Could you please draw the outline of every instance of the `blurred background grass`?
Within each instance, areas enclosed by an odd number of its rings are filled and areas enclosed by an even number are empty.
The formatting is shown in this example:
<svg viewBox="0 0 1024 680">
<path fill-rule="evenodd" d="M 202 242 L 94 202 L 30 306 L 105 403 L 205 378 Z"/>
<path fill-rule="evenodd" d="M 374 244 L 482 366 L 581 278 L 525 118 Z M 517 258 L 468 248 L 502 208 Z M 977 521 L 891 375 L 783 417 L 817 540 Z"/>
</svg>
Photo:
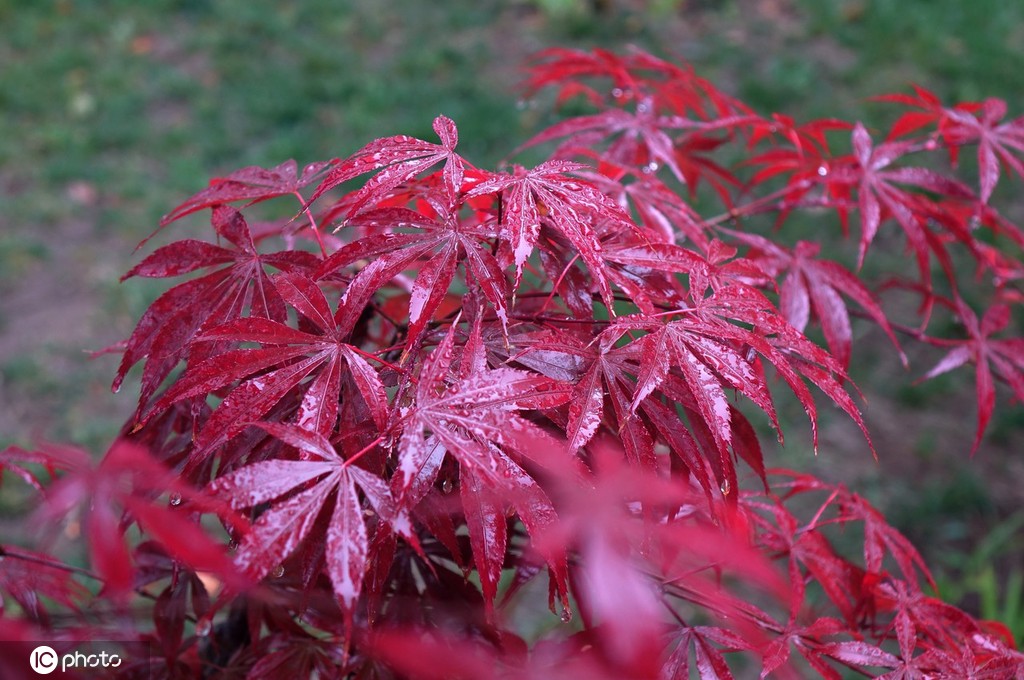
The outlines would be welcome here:
<svg viewBox="0 0 1024 680">
<path fill-rule="evenodd" d="M 686 58 L 702 74 L 762 112 L 780 111 L 801 119 L 832 115 L 884 124 L 892 110 L 865 98 L 920 83 L 949 101 L 997 96 L 1008 100 L 1011 112 L 1024 112 L 1024 4 L 999 0 L 693 0 L 454 0 L 436 3 L 413 0 L 306 0 L 286 4 L 245 0 L 0 0 L 0 446 L 41 437 L 78 442 L 101 452 L 133 407 L 131 386 L 115 396 L 107 389 L 118 359 L 110 354 L 90 362 L 85 353 L 126 338 L 142 310 L 166 285 L 158 281 L 116 282 L 139 257 L 131 251 L 166 211 L 205 185 L 208 178 L 247 165 L 275 165 L 291 157 L 302 163 L 346 155 L 376 136 L 403 133 L 431 138 L 430 121 L 441 112 L 457 120 L 464 154 L 478 165 L 492 165 L 542 122 L 540 110 L 517 104 L 518 65 L 534 50 L 549 46 L 640 46 L 663 56 Z M 985 446 L 974 462 L 965 460 L 974 428 L 970 372 L 913 388 L 881 341 L 855 357 L 854 375 L 866 393 L 887 392 L 866 416 L 878 439 L 881 463 L 873 464 L 858 436 L 839 422 L 829 427 L 818 459 L 798 444 L 773 461 L 849 482 L 885 509 L 903 530 L 923 546 L 949 595 L 981 615 L 1000 617 L 1024 635 L 1021 612 L 1022 436 L 1021 410 L 1002 407 Z M 949 403 L 960 404 L 961 422 L 947 418 Z"/>
</svg>

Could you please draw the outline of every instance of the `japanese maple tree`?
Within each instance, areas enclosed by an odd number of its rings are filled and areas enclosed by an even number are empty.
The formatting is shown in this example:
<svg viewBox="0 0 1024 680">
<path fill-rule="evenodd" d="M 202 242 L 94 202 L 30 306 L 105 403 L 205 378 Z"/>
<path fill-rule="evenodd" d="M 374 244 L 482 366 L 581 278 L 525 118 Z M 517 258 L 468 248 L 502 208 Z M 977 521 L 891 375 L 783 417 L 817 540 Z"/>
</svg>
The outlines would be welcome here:
<svg viewBox="0 0 1024 680">
<path fill-rule="evenodd" d="M 152 303 L 125 344 L 114 387 L 141 363 L 141 393 L 135 414 L 98 465 L 72 446 L 0 452 L 0 465 L 38 492 L 39 546 L 2 546 L 3 632 L 10 640 L 146 640 L 153 654 L 118 670 L 126 677 L 551 678 L 836 677 L 1024 678 L 1024 658 L 1004 625 L 977 619 L 936 598 L 930 572 L 913 546 L 855 491 L 791 470 L 773 469 L 766 438 L 784 441 L 776 399 L 785 390 L 804 408 L 816 450 L 819 404 L 832 403 L 863 431 L 865 458 L 875 454 L 849 370 L 857 355 L 854 325 L 875 323 L 906 363 L 900 343 L 925 343 L 944 351 L 933 368 L 911 366 L 924 380 L 955 369 L 975 371 L 978 449 L 1001 391 L 1024 399 L 1024 339 L 1013 336 L 1012 316 L 1024 301 L 1024 233 L 994 205 L 1000 184 L 1024 173 L 1024 118 L 1009 119 L 1000 100 L 947 105 L 924 89 L 879 98 L 904 110 L 887 131 L 840 119 L 802 121 L 753 111 L 691 71 L 648 54 L 550 50 L 535 56 L 524 85 L 528 97 L 552 90 L 558 104 L 578 97 L 591 112 L 556 122 L 519 147 L 548 155 L 534 167 L 479 168 L 459 153 L 457 123 L 438 115 L 435 141 L 396 136 L 375 140 L 343 160 L 243 169 L 217 180 L 166 215 L 161 228 L 208 213 L 212 233 L 157 247 L 124 277 L 184 278 Z M 58 558 L 56 529 L 73 520 L 89 549 L 87 568 Z M 915 266 L 893 273 L 872 256 L 882 248 L 904 248 Z M 888 314 L 880 290 L 916 295 L 920 304 Z M 291 219 L 266 219 L 268 201 L 290 203 Z M 960 335 L 941 335 L 937 318 L 958 320 Z"/>
</svg>

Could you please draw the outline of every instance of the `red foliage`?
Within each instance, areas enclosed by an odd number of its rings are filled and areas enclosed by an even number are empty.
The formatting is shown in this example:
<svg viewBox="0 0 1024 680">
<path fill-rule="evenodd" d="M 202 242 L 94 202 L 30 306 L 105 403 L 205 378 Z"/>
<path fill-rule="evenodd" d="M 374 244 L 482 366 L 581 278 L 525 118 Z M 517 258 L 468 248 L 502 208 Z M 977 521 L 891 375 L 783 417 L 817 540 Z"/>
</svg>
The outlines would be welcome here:
<svg viewBox="0 0 1024 680">
<path fill-rule="evenodd" d="M 548 160 L 531 169 L 481 170 L 459 156 L 456 124 L 441 116 L 434 123 L 440 144 L 402 136 L 376 140 L 343 161 L 246 169 L 220 179 L 170 212 L 161 225 L 209 208 L 217 243 L 186 239 L 158 248 L 126 276 L 171 277 L 208 270 L 172 288 L 152 304 L 127 342 L 117 385 L 131 366 L 145 360 L 139 410 L 96 468 L 81 451 L 55 447 L 1 452 L 0 464 L 39 490 L 42 527 L 77 513 L 89 548 L 90 569 L 73 568 L 45 551 L 4 547 L 0 586 L 20 611 L 4 613 L 12 630 L 59 632 L 54 612 L 79 621 L 78 634 L 151 641 L 153 677 L 512 678 L 721 678 L 814 673 L 835 679 L 848 670 L 887 677 L 1024 677 L 1024 658 L 1000 625 L 977 620 L 930 595 L 931 577 L 916 550 L 856 493 L 794 472 L 767 469 L 758 430 L 770 425 L 783 440 L 772 393 L 779 377 L 805 409 L 817 442 L 815 388 L 865 430 L 847 370 L 855 350 L 848 298 L 897 345 L 895 334 L 948 349 L 926 378 L 974 363 L 978 397 L 977 448 L 994 408 L 997 379 L 1024 399 L 1024 339 L 1001 337 L 1022 297 L 1021 232 L 990 205 L 1004 166 L 1019 175 L 1023 166 L 1022 119 L 1006 122 L 1000 101 L 946 107 L 927 91 L 882 98 L 912 109 L 878 140 L 859 122 L 761 117 L 691 72 L 646 54 L 552 50 L 532 64 L 526 89 L 556 88 L 559 100 L 583 95 L 595 113 L 559 122 L 525 144 L 558 142 Z M 918 277 L 901 285 L 923 295 L 917 319 L 890 320 L 868 280 L 820 254 L 818 241 L 784 242 L 796 217 L 845 230 L 851 213 L 860 221 L 856 265 L 902 232 Z M 295 199 L 300 218 L 253 229 L 240 210 L 279 197 Z M 978 177 L 958 180 L 938 161 L 977 146 Z M 992 301 L 978 313 L 966 303 L 957 266 L 966 256 L 982 273 L 968 299 Z M 552 620 L 521 621 L 546 573 Z M 931 316 L 950 313 L 963 324 L 961 338 L 930 335 Z M 150 601 L 151 624 L 124 615 Z M 803 335 L 817 325 L 828 350 Z M 82 583 L 92 577 L 104 586 L 96 597 Z M 211 537 L 214 516 L 228 537 Z"/>
</svg>

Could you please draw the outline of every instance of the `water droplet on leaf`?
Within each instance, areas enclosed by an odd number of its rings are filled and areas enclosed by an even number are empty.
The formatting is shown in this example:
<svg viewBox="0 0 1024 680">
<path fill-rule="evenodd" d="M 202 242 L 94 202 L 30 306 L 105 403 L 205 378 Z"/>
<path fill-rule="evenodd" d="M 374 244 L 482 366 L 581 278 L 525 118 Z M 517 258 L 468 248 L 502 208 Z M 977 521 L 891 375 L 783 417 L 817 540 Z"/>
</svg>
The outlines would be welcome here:
<svg viewBox="0 0 1024 680">
<path fill-rule="evenodd" d="M 182 502 L 182 495 L 178 493 L 174 493 L 170 496 L 169 503 L 172 506 L 179 506 Z"/>
<path fill-rule="evenodd" d="M 449 479 L 444 479 L 441 486 L 442 492 L 446 494 L 451 492 L 453 487 L 452 481 Z"/>
<path fill-rule="evenodd" d="M 827 166 L 823 164 L 817 168 L 817 174 L 823 177 L 828 175 L 829 171 Z"/>
<path fill-rule="evenodd" d="M 195 634 L 200 637 L 205 637 L 209 635 L 212 630 L 212 623 L 210 619 L 206 618 L 203 618 L 196 622 L 195 630 Z"/>
<path fill-rule="evenodd" d="M 278 565 L 271 574 L 275 578 L 280 578 L 284 576 L 285 570 L 284 565 Z"/>
<path fill-rule="evenodd" d="M 723 496 L 728 496 L 731 491 L 731 485 L 730 480 L 726 479 L 722 481 L 720 486 L 720 490 Z"/>
<path fill-rule="evenodd" d="M 623 97 L 624 93 L 623 89 L 616 87 L 611 90 L 611 94 L 614 99 L 619 99 Z"/>
<path fill-rule="evenodd" d="M 573 616 L 571 608 L 563 606 L 560 616 L 560 618 L 563 623 L 568 623 L 572 621 Z"/>
</svg>

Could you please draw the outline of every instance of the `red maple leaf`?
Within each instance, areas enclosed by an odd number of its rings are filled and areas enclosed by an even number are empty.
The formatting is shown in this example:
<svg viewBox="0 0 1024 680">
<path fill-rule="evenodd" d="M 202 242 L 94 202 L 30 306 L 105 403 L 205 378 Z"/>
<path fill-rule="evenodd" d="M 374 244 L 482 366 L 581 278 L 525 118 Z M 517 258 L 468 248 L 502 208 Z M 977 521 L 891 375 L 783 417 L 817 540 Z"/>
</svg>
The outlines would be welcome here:
<svg viewBox="0 0 1024 680">
<path fill-rule="evenodd" d="M 1006 166 L 1019 176 L 1024 178 L 1024 164 L 1019 156 L 1024 154 L 1024 116 L 1002 123 L 1007 111 L 1006 101 L 990 97 L 971 111 L 960 107 L 943 109 L 947 125 L 942 127 L 942 135 L 951 145 L 978 144 L 977 156 L 980 181 L 980 201 L 987 203 L 999 179 L 1002 165 Z"/>
<path fill-rule="evenodd" d="M 301 200 L 299 190 L 313 182 L 329 167 L 337 161 L 318 162 L 307 165 L 299 176 L 295 160 L 289 160 L 273 168 L 267 169 L 256 166 L 252 166 L 235 171 L 224 177 L 211 179 L 207 188 L 191 197 L 162 218 L 160 224 L 164 226 L 185 216 L 203 209 L 240 201 L 245 201 L 249 205 L 283 195 L 294 194 Z"/>
<path fill-rule="evenodd" d="M 978 423 L 971 454 L 976 452 L 992 415 L 995 404 L 994 376 L 998 376 L 1010 386 L 1017 400 L 1024 401 L 1024 340 L 1017 338 L 994 339 L 990 336 L 1006 328 L 1010 320 L 1010 308 L 1004 304 L 998 304 L 989 308 L 980 321 L 972 309 L 958 296 L 952 303 L 946 302 L 954 311 L 963 324 L 968 336 L 962 340 L 951 340 L 929 339 L 933 344 L 952 347 L 942 359 L 920 379 L 928 380 L 970 362 L 975 362 L 975 377 L 978 408 Z"/>
<path fill-rule="evenodd" d="M 173 368 L 189 354 L 189 340 L 205 328 L 246 316 L 285 321 L 287 308 L 265 269 L 269 266 L 282 271 L 296 271 L 312 268 L 317 261 L 312 254 L 300 251 L 287 251 L 265 254 L 258 252 L 248 225 L 241 213 L 227 206 L 218 206 L 213 210 L 211 221 L 216 233 L 235 247 L 229 248 L 197 240 L 184 240 L 159 248 L 123 276 L 122 281 L 134 276 L 155 277 L 175 276 L 219 265 L 226 265 L 209 273 L 173 287 L 158 298 L 144 313 L 126 344 L 123 357 L 112 388 L 118 390 L 129 368 L 146 357 L 139 403 L 140 411 Z"/>
<path fill-rule="evenodd" d="M 734 238 L 753 247 L 754 251 L 748 255 L 775 278 L 783 278 L 780 288 L 779 309 L 788 322 L 798 331 L 804 332 L 813 311 L 821 327 L 830 350 L 844 368 L 849 366 L 852 346 L 852 333 L 848 310 L 842 298 L 843 294 L 855 301 L 883 330 L 898 350 L 899 344 L 886 316 L 874 296 L 857 277 L 837 263 L 816 258 L 821 248 L 819 244 L 800 240 L 791 251 L 766 238 L 753 234 L 729 231 Z"/>
<path fill-rule="evenodd" d="M 858 266 L 862 263 L 883 219 L 890 216 L 894 218 L 906 234 L 909 245 L 916 255 L 923 282 L 928 280 L 929 265 L 928 258 L 932 246 L 921 215 L 927 215 L 931 209 L 930 200 L 922 193 L 908 191 L 899 185 L 908 185 L 944 196 L 971 200 L 974 194 L 961 182 L 922 167 L 889 167 L 913 148 L 909 142 L 886 142 L 874 146 L 867 130 L 859 122 L 852 132 L 853 163 L 849 165 L 837 164 L 829 175 L 828 184 L 838 199 L 846 199 L 852 186 L 857 188 L 861 227 Z M 840 215 L 845 220 L 846 208 L 839 204 Z"/>
<path fill-rule="evenodd" d="M 137 523 L 141 529 L 161 543 L 172 557 L 194 569 L 209 571 L 238 588 L 243 585 L 221 545 L 212 539 L 188 513 L 215 512 L 237 528 L 242 524 L 228 507 L 193 489 L 140 447 L 119 438 L 111 447 L 98 465 L 93 465 L 87 451 L 65 447 L 41 447 L 36 453 L 37 457 L 49 458 L 52 465 L 67 472 L 48 487 L 36 515 L 36 520 L 48 525 L 76 512 L 88 549 L 91 563 L 96 574 L 115 597 L 122 598 L 128 595 L 133 587 L 134 570 L 125 534 L 130 523 Z M 169 501 L 160 502 L 155 499 L 169 493 Z"/>
<path fill-rule="evenodd" d="M 460 497 L 470 535 L 471 545 L 488 611 L 492 608 L 506 551 L 505 506 L 513 507 L 531 534 L 544 531 L 556 514 L 545 492 L 522 466 L 527 463 L 546 467 L 565 454 L 563 444 L 517 412 L 554 407 L 569 399 L 568 386 L 539 374 L 506 367 L 486 369 L 482 343 L 476 340 L 476 349 L 463 356 L 461 374 L 449 381 L 449 370 L 455 347 L 454 325 L 436 349 L 423 361 L 413 406 L 402 409 L 399 423 L 403 431 L 398 446 L 397 487 L 403 494 L 427 468 L 436 476 L 436 467 L 425 465 L 439 445 L 459 462 Z M 565 554 L 547 554 L 560 593 L 566 593 Z M 524 463 L 516 462 L 509 452 L 515 452 Z"/>
<path fill-rule="evenodd" d="M 360 311 L 375 293 L 404 271 L 414 269 L 418 272 L 409 293 L 406 354 L 415 347 L 427 325 L 449 294 L 459 266 L 463 265 L 467 285 L 477 286 L 495 310 L 504 327 L 508 324 L 508 285 L 503 268 L 492 253 L 488 240 L 494 237 L 493 227 L 462 222 L 450 204 L 439 195 L 424 196 L 428 215 L 405 208 L 395 207 L 368 210 L 348 221 L 348 227 L 370 230 L 370 234 L 342 247 L 323 262 L 316 273 L 317 278 L 333 277 L 358 263 L 365 264 L 346 286 L 344 301 L 349 308 Z M 393 231 L 415 229 L 413 233 Z"/>
<path fill-rule="evenodd" d="M 446 116 L 438 116 L 432 126 L 441 141 L 439 145 L 403 135 L 378 139 L 370 143 L 335 166 L 313 193 L 308 203 L 312 202 L 328 191 L 360 175 L 383 168 L 345 201 L 346 217 L 356 216 L 366 206 L 374 206 L 389 196 L 391 192 L 439 162 L 444 161 L 443 185 L 450 199 L 454 200 L 461 189 L 465 170 L 465 162 L 454 150 L 458 142 L 458 133 L 455 124 Z"/>
<path fill-rule="evenodd" d="M 146 418 L 184 399 L 201 397 L 239 381 L 214 411 L 196 436 L 191 456 L 192 463 L 202 460 L 213 449 L 240 433 L 252 422 L 258 420 L 295 388 L 303 384 L 303 396 L 295 409 L 295 423 L 324 437 L 334 432 L 339 410 L 343 368 L 347 369 L 377 427 L 383 428 L 389 416 L 385 390 L 375 370 L 367 361 L 362 351 L 346 342 L 359 314 L 343 303 L 333 314 L 322 291 L 312 280 L 302 274 L 281 274 L 274 279 L 275 290 L 310 324 L 312 332 L 296 329 L 274 320 L 258 318 L 240 319 L 211 328 L 199 337 L 200 341 L 235 342 L 257 342 L 264 346 L 258 349 L 237 349 L 214 355 L 205 361 L 194 365 L 160 398 Z"/>
<path fill-rule="evenodd" d="M 344 460 L 324 436 L 295 425 L 263 422 L 257 425 L 273 436 L 299 450 L 306 460 L 276 459 L 258 462 L 234 470 L 210 482 L 207 491 L 238 509 L 250 508 L 272 501 L 277 501 L 259 516 L 234 555 L 235 564 L 252 579 L 260 581 L 291 555 L 310 534 L 322 512 L 330 508 L 331 516 L 324 536 L 317 536 L 316 540 L 324 541 L 326 570 L 336 595 L 351 621 L 352 610 L 361 593 L 366 572 L 369 541 L 362 502 L 357 492 L 357 486 L 374 512 L 396 532 L 415 545 L 416 538 L 406 511 L 396 504 L 385 481 L 376 475 L 353 464 L 362 454 Z"/>
<path fill-rule="evenodd" d="M 501 213 L 502 239 L 508 242 L 511 248 L 516 269 L 516 285 L 518 289 L 524 264 L 539 241 L 542 222 L 566 238 L 587 266 L 609 308 L 612 308 L 612 294 L 606 279 L 593 224 L 597 218 L 620 225 L 624 229 L 637 229 L 623 209 L 616 203 L 585 181 L 571 177 L 567 173 L 585 169 L 584 165 L 566 161 L 553 160 L 545 162 L 530 170 L 518 169 L 515 174 L 500 174 L 481 182 L 466 194 L 467 198 L 491 194 L 502 194 Z"/>
</svg>

